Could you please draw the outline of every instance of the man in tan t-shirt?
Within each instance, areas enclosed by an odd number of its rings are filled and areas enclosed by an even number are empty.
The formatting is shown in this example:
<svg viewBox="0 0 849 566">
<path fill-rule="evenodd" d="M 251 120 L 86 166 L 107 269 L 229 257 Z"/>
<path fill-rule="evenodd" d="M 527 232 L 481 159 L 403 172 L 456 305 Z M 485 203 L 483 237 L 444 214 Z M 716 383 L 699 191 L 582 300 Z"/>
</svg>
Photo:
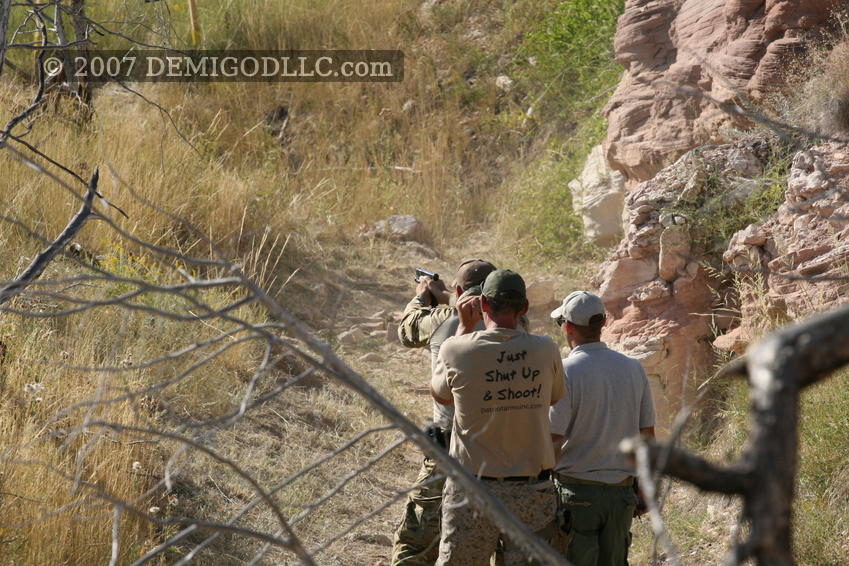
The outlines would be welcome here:
<svg viewBox="0 0 849 566">
<path fill-rule="evenodd" d="M 433 397 L 442 404 L 453 404 L 455 408 L 450 454 L 481 479 L 510 510 L 532 530 L 541 532 L 555 520 L 556 496 L 550 478 L 554 460 L 548 421 L 548 408 L 565 394 L 565 384 L 558 347 L 550 338 L 528 334 L 516 327 L 528 308 L 524 282 L 518 274 L 508 270 L 496 270 L 485 279 L 480 297 L 468 296 L 457 303 L 460 323 L 456 336 L 445 341 L 439 353 L 431 385 Z M 448 478 L 443 494 L 442 535 L 437 566 L 485 566 L 498 545 L 499 537 L 504 542 L 504 566 L 531 563 L 521 549 L 511 543 L 488 517 L 470 505 L 460 486 Z M 486 330 L 472 331 L 482 317 Z"/>
</svg>

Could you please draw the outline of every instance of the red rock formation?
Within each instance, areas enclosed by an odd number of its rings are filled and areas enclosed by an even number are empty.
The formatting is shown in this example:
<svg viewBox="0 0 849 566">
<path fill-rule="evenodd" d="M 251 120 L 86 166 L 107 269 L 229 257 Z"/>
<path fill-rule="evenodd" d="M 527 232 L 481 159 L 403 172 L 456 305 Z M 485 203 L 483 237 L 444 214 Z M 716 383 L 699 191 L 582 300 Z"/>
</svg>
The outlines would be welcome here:
<svg viewBox="0 0 849 566">
<path fill-rule="evenodd" d="M 849 286 L 849 144 L 828 143 L 799 153 L 795 156 L 789 177 L 785 203 L 780 208 L 778 213 L 761 226 L 752 225 L 735 234 L 722 259 L 743 275 L 744 287 L 741 299 L 741 320 L 739 325 L 727 334 L 718 338 L 715 344 L 722 349 L 741 351 L 750 340 L 760 335 L 765 328 L 784 319 L 796 319 L 816 311 L 824 310 L 846 301 Z"/>
<path fill-rule="evenodd" d="M 611 316 L 611 321 L 604 330 L 603 338 L 611 347 L 640 359 L 651 379 L 659 416 L 659 428 L 664 429 L 683 401 L 690 401 L 700 378 L 711 367 L 714 356 L 711 344 L 717 322 L 711 318 L 717 300 L 714 292 L 717 285 L 705 265 L 718 263 L 718 252 L 708 248 L 698 238 L 700 226 L 712 219 L 710 187 L 738 187 L 745 192 L 746 179 L 761 174 L 766 156 L 765 145 L 758 142 L 695 149 L 649 180 L 638 184 L 627 197 L 626 206 L 629 216 L 628 233 L 602 267 L 594 282 Z M 725 329 L 730 321 L 719 322 Z"/>
<path fill-rule="evenodd" d="M 703 144 L 722 142 L 720 129 L 740 120 L 722 111 L 716 103 L 736 103 L 744 95 L 756 100 L 781 82 L 781 74 L 789 56 L 800 48 L 804 34 L 821 28 L 834 8 L 846 3 L 836 0 L 627 0 L 615 37 L 616 59 L 625 67 L 625 73 L 606 110 L 609 122 L 605 151 L 609 163 L 633 180 L 647 180 L 686 151 Z"/>
</svg>

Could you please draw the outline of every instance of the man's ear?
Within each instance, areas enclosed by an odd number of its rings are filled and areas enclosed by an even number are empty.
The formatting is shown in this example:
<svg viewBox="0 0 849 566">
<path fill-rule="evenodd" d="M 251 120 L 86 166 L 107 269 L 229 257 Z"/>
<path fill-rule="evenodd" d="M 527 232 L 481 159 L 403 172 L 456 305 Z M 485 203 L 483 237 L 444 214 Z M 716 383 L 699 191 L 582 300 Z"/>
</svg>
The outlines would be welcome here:
<svg viewBox="0 0 849 566">
<path fill-rule="evenodd" d="M 490 311 L 490 305 L 489 301 L 485 295 L 481 295 L 480 297 L 481 311 L 489 313 Z"/>
<path fill-rule="evenodd" d="M 523 316 L 527 314 L 529 310 L 529 303 L 527 299 L 524 301 L 524 305 L 522 309 L 518 312 L 517 311 L 517 316 Z"/>
</svg>

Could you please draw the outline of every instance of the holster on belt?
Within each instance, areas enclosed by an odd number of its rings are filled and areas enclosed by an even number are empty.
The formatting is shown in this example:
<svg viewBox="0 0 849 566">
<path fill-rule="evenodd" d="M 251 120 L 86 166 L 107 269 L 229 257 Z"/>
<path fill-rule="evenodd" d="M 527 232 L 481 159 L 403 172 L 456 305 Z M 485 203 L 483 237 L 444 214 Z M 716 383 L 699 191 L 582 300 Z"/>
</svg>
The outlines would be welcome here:
<svg viewBox="0 0 849 566">
<path fill-rule="evenodd" d="M 435 422 L 428 424 L 423 431 L 440 446 L 447 450 L 450 448 L 451 426 L 440 422 Z"/>
</svg>

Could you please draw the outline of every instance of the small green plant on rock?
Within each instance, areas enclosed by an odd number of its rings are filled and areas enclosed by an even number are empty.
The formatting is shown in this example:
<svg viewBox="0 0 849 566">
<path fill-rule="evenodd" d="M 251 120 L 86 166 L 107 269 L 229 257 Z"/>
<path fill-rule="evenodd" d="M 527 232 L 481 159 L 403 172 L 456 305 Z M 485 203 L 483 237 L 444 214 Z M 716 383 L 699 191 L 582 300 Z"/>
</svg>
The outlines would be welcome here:
<svg viewBox="0 0 849 566">
<path fill-rule="evenodd" d="M 751 224 L 761 223 L 777 211 L 784 200 L 787 173 L 790 167 L 791 155 L 787 148 L 770 146 L 761 175 L 749 179 L 733 176 L 724 168 L 724 164 L 703 160 L 699 164 L 701 171 L 695 178 L 700 187 L 695 191 L 686 191 L 680 200 L 670 210 L 688 217 L 695 251 L 704 255 L 720 254 L 725 250 L 733 235 Z"/>
</svg>

